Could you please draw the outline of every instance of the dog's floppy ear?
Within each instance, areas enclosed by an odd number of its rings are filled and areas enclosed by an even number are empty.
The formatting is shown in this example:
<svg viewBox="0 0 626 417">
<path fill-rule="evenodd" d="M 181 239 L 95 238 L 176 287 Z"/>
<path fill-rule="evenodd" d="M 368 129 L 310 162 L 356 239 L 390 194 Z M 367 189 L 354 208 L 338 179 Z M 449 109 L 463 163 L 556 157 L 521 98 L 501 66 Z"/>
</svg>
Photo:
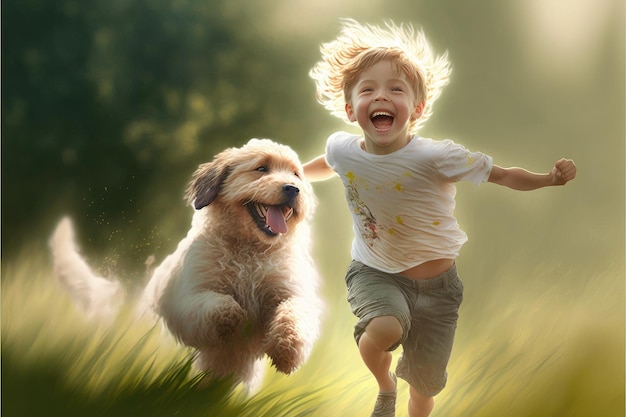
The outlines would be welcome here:
<svg viewBox="0 0 626 417">
<path fill-rule="evenodd" d="M 191 180 L 187 188 L 185 197 L 188 202 L 193 205 L 197 211 L 211 204 L 217 197 L 221 187 L 229 172 L 229 168 L 218 155 L 214 161 L 207 163 L 201 164 L 192 176 Z"/>
</svg>

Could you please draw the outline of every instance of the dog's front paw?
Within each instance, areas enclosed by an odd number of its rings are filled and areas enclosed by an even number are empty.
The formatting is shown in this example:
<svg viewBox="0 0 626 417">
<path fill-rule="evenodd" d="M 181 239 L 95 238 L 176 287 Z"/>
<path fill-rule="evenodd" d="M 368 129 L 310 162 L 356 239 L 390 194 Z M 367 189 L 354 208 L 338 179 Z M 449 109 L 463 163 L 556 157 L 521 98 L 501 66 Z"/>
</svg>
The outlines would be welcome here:
<svg viewBox="0 0 626 417">
<path fill-rule="evenodd" d="M 247 319 L 247 314 L 234 300 L 223 308 L 215 312 L 210 318 L 209 328 L 210 328 L 215 339 L 220 342 L 228 342 L 232 340 L 234 336 L 238 335 L 244 330 Z"/>
<path fill-rule="evenodd" d="M 275 318 L 266 337 L 266 353 L 271 358 L 273 366 L 280 372 L 287 374 L 294 372 L 301 366 L 304 361 L 304 344 L 292 319 L 284 315 Z"/>
</svg>

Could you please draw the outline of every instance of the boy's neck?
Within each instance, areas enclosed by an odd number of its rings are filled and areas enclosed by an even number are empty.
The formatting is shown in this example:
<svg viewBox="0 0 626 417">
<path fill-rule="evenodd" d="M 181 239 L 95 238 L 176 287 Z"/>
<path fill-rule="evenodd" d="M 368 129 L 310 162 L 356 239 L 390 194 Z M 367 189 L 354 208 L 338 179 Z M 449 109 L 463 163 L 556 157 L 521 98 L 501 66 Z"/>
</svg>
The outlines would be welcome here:
<svg viewBox="0 0 626 417">
<path fill-rule="evenodd" d="M 375 142 L 367 139 L 363 136 L 359 143 L 360 148 L 368 153 L 376 155 L 385 155 L 393 153 L 405 147 L 411 142 L 413 135 L 409 134 L 404 141 L 400 141 L 396 140 L 392 142 L 389 146 L 377 146 Z"/>
</svg>

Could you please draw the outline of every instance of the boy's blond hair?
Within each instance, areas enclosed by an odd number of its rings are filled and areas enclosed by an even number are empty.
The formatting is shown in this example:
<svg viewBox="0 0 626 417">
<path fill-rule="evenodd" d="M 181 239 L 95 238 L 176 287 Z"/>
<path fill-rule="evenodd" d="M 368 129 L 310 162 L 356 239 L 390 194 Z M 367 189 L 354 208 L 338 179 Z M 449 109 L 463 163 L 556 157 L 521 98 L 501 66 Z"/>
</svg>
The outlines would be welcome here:
<svg viewBox="0 0 626 417">
<path fill-rule="evenodd" d="M 425 104 L 421 118 L 411 122 L 410 133 L 416 133 L 431 115 L 433 102 L 440 96 L 441 90 L 448 82 L 451 70 L 447 57 L 447 52 L 440 56 L 435 57 L 422 31 L 416 32 L 411 25 L 397 25 L 392 22 L 386 22 L 386 29 L 370 25 L 362 25 L 352 19 L 342 19 L 343 26 L 340 34 L 336 40 L 321 45 L 322 60 L 313 67 L 309 74 L 316 82 L 318 101 L 334 115 L 349 123 L 345 110 L 345 104 L 349 103 L 351 91 L 362 71 L 383 60 L 390 60 L 398 72 L 402 71 L 411 83 L 418 103 L 424 100 Z"/>
</svg>

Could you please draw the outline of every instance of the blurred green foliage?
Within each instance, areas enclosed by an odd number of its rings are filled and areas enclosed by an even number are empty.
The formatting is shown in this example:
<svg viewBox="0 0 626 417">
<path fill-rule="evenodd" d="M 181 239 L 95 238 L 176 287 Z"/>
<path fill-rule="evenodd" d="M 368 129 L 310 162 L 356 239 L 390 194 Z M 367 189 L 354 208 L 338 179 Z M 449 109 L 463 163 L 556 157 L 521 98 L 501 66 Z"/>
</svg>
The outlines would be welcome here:
<svg viewBox="0 0 626 417">
<path fill-rule="evenodd" d="M 434 2 L 420 1 L 371 2 L 366 9 L 357 1 L 334 2 L 215 0 L 93 0 L 7 0 L 2 5 L 2 262 L 15 256 L 34 239 L 42 245 L 60 215 L 71 214 L 82 234 L 85 252 L 96 255 L 114 247 L 117 251 L 102 262 L 109 267 L 132 272 L 140 271 L 147 256 L 168 254 L 186 229 L 190 214 L 181 197 L 193 168 L 227 146 L 240 145 L 251 137 L 270 137 L 294 147 L 304 160 L 321 153 L 327 134 L 344 126 L 314 102 L 314 85 L 306 74 L 318 57 L 319 44 L 336 36 L 339 17 L 351 16 L 375 24 L 390 18 L 423 27 L 437 52 L 449 51 L 454 74 L 423 133 L 437 138 L 450 137 L 471 148 L 494 155 L 497 163 L 521 165 L 536 170 L 547 170 L 555 159 L 565 155 L 578 160 L 582 173 L 576 183 L 587 198 L 583 206 L 578 198 L 563 202 L 573 207 L 578 218 L 590 210 L 597 214 L 601 234 L 616 229 L 603 219 L 623 215 L 623 193 L 604 193 L 595 183 L 623 188 L 624 108 L 623 22 L 617 18 L 622 7 L 616 0 L 582 0 L 563 12 L 555 2 L 499 2 L 490 0 Z M 473 193 L 468 193 L 466 212 L 472 211 Z M 462 211 L 459 216 L 465 224 L 472 222 Z M 587 26 L 579 26 L 578 17 L 585 17 Z M 518 208 L 503 206 L 502 213 Z"/>
<path fill-rule="evenodd" d="M 296 146 L 318 121 L 304 110 L 314 102 L 311 85 L 305 81 L 309 63 L 297 50 L 297 45 L 289 38 L 269 39 L 247 28 L 250 19 L 263 10 L 260 3 L 239 4 L 228 1 L 125 1 L 28 0 L 3 2 L 2 29 L 2 133 L 3 253 L 10 256 L 24 244 L 24 239 L 51 227 L 50 216 L 69 211 L 93 240 L 94 249 L 122 241 L 110 237 L 118 227 L 128 228 L 138 241 L 148 238 L 154 220 L 173 209 L 177 230 L 185 228 L 188 216 L 181 215 L 183 187 L 196 166 L 227 146 L 240 145 L 251 137 L 270 137 Z"/>
</svg>

